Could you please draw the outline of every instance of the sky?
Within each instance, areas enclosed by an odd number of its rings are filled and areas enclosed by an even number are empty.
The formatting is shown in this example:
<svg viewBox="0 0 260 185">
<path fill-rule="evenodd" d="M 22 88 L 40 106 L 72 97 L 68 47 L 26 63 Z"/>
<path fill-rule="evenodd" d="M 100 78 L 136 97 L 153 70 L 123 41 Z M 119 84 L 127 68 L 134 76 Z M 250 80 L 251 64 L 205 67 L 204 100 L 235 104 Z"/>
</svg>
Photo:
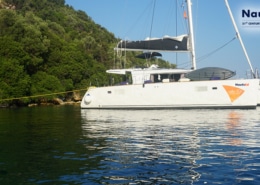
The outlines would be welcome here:
<svg viewBox="0 0 260 185">
<path fill-rule="evenodd" d="M 105 28 L 119 38 L 130 40 L 141 40 L 150 37 L 160 38 L 166 35 L 173 36 L 187 34 L 187 19 L 183 18 L 184 10 L 183 4 L 186 0 L 109 0 L 66 0 L 66 4 L 70 5 L 76 10 L 83 10 L 96 23 Z M 250 68 L 238 39 L 236 39 L 229 43 L 236 35 L 235 30 L 225 4 L 225 0 L 193 0 L 192 5 L 195 40 L 195 47 L 197 62 L 197 68 L 206 67 L 221 67 L 236 71 L 238 78 L 246 78 Z M 260 23 L 260 14 L 258 17 L 258 12 L 260 12 L 260 0 L 229 0 L 230 7 L 239 30 L 242 39 L 252 64 L 253 69 L 260 69 L 260 24 L 258 27 L 257 23 Z M 163 53 L 163 58 L 172 63 L 177 64 L 179 68 L 190 68 L 189 55 L 178 54 L 177 58 L 175 54 Z M 242 10 L 250 13 L 250 17 L 242 16 Z M 227 42 L 229 44 L 222 48 Z"/>
</svg>

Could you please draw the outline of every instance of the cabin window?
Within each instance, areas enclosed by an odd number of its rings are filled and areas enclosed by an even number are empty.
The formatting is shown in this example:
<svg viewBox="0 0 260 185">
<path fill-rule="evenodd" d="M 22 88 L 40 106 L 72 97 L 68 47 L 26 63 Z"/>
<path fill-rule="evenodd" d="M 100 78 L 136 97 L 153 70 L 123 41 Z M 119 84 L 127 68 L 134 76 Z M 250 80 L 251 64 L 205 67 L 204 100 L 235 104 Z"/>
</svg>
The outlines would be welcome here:
<svg viewBox="0 0 260 185">
<path fill-rule="evenodd" d="M 134 83 L 132 81 L 132 76 L 130 72 L 126 72 L 126 74 L 124 75 L 120 75 L 120 78 L 118 78 L 119 82 L 115 84 L 118 85 L 126 85 Z"/>
<path fill-rule="evenodd" d="M 179 81 L 180 77 L 181 79 L 181 74 L 170 74 L 169 76 L 170 82 L 175 82 Z"/>
<path fill-rule="evenodd" d="M 151 80 L 156 83 L 159 82 L 161 82 L 162 81 L 161 76 L 160 74 L 155 74 L 151 76 L 154 76 L 150 78 L 152 79 Z"/>
<path fill-rule="evenodd" d="M 132 77 L 131 72 L 126 72 L 125 78 L 127 79 L 125 80 L 128 84 L 132 84 Z"/>
<path fill-rule="evenodd" d="M 109 84 L 112 85 L 114 85 L 114 81 L 115 81 L 113 77 L 111 75 L 109 79 Z"/>
<path fill-rule="evenodd" d="M 161 74 L 160 77 L 161 75 L 161 80 L 165 79 L 169 79 L 169 74 Z"/>
<path fill-rule="evenodd" d="M 177 81 L 179 81 L 180 77 L 181 79 L 181 74 L 175 74 L 174 76 L 174 80 Z"/>
<path fill-rule="evenodd" d="M 170 82 L 175 82 L 179 81 L 180 77 L 181 79 L 181 74 L 155 74 L 151 75 L 150 79 L 151 81 L 156 83 L 157 82 L 162 82 L 164 78 L 165 79 L 169 79 Z"/>
</svg>

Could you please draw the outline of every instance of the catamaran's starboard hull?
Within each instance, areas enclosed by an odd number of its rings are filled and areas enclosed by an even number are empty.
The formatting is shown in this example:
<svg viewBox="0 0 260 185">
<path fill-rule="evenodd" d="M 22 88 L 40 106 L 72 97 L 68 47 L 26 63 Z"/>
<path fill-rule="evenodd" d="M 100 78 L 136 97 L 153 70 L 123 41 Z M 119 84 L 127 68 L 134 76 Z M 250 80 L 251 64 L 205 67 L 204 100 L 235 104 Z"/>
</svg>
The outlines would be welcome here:
<svg viewBox="0 0 260 185">
<path fill-rule="evenodd" d="M 110 86 L 108 87 L 90 88 L 85 94 L 81 103 L 81 108 L 92 109 L 144 109 L 167 108 L 178 108 L 182 109 L 186 108 L 190 109 L 197 108 L 238 108 L 255 109 L 257 105 L 257 99 L 259 80 L 255 79 L 249 79 L 247 80 L 230 80 L 208 81 L 175 82 L 171 83 L 155 83 L 135 85 Z"/>
<path fill-rule="evenodd" d="M 259 81 L 258 94 L 258 96 L 257 105 L 260 106 L 260 79 Z"/>
</svg>

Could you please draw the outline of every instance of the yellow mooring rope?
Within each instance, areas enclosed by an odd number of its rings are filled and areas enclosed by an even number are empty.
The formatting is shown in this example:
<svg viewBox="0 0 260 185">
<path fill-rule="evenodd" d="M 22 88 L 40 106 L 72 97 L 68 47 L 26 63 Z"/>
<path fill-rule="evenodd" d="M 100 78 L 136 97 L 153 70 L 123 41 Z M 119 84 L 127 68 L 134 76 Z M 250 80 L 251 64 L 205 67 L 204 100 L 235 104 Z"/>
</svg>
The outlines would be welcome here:
<svg viewBox="0 0 260 185">
<path fill-rule="evenodd" d="M 69 91 L 61 92 L 54 93 L 44 94 L 38 95 L 28 96 L 20 97 L 12 98 L 0 99 L 0 102 L 5 101 L 9 101 L 21 99 L 32 98 L 39 97 L 52 96 L 50 95 L 64 94 L 73 92 L 82 91 L 86 91 L 88 88 L 84 89 L 81 89 Z"/>
</svg>

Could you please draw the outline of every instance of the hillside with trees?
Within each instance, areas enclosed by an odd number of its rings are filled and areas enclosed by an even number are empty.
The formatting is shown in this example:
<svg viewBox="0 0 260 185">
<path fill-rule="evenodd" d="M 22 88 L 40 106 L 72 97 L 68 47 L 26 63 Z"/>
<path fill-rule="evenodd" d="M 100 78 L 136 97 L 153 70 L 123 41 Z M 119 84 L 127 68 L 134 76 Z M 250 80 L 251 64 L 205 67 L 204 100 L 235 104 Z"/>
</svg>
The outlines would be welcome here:
<svg viewBox="0 0 260 185">
<path fill-rule="evenodd" d="M 38 103 L 51 101 L 55 98 L 65 99 L 70 99 L 75 92 L 80 89 L 85 89 L 91 85 L 100 86 L 108 85 L 109 81 L 109 76 L 105 73 L 106 69 L 115 67 L 114 47 L 118 41 L 114 34 L 109 32 L 103 26 L 96 24 L 84 11 L 75 11 L 72 7 L 65 4 L 65 0 L 0 0 L 0 103 L 2 105 L 26 105 L 29 103 Z M 130 58 L 126 63 L 128 67 L 140 64 L 141 60 L 131 60 L 131 55 Z M 162 65 L 166 66 L 170 64 L 160 60 Z M 129 61 L 135 61 L 138 63 L 133 63 Z"/>
</svg>

